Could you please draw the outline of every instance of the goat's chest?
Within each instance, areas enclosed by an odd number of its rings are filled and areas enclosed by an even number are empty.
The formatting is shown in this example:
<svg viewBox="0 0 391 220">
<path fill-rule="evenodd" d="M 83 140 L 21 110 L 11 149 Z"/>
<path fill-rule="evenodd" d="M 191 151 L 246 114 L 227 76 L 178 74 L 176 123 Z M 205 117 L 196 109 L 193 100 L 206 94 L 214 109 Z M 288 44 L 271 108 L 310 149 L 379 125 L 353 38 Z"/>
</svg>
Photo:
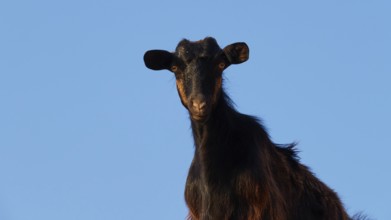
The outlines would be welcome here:
<svg viewBox="0 0 391 220">
<path fill-rule="evenodd" d="M 202 210 L 207 211 L 204 209 L 210 210 L 207 212 L 212 212 L 219 216 L 219 212 L 223 210 L 222 207 L 233 208 L 234 201 L 236 201 L 238 196 L 241 197 L 239 192 L 237 191 L 239 182 L 238 180 L 240 173 L 230 161 L 226 158 L 221 158 L 211 161 L 205 161 L 201 162 L 198 157 L 194 159 L 190 168 L 187 180 L 185 192 L 185 196 L 189 206 L 193 206 L 197 210 Z"/>
</svg>

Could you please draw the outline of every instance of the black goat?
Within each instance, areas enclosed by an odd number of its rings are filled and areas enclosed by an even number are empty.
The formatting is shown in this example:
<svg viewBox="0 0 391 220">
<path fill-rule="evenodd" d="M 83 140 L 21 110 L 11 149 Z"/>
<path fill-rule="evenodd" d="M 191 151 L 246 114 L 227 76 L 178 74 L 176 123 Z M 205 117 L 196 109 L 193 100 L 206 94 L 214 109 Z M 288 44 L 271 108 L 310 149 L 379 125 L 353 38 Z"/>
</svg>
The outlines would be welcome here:
<svg viewBox="0 0 391 220">
<path fill-rule="evenodd" d="M 178 92 L 182 103 L 190 114 L 192 130 L 195 144 L 195 152 L 188 176 L 185 191 L 185 200 L 190 210 L 188 219 L 197 220 L 261 220 L 343 220 L 350 219 L 336 193 L 315 177 L 306 166 L 299 163 L 293 144 L 284 146 L 275 144 L 271 141 L 267 132 L 256 118 L 237 112 L 222 87 L 222 78 L 223 70 L 232 64 L 241 64 L 249 59 L 249 47 L 244 43 L 235 43 L 221 49 L 214 38 L 208 37 L 203 40 L 192 42 L 182 39 L 173 53 L 161 50 L 151 50 L 146 52 L 144 56 L 145 65 L 149 68 L 155 70 L 167 69 L 175 74 Z"/>
</svg>

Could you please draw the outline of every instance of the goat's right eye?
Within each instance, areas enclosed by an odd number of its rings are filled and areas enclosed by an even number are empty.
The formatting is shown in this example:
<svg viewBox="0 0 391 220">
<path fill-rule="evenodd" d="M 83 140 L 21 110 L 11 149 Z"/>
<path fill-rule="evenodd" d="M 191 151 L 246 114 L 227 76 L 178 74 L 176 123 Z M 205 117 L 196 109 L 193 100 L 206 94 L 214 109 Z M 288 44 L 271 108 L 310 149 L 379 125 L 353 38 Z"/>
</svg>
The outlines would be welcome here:
<svg viewBox="0 0 391 220">
<path fill-rule="evenodd" d="M 178 69 L 178 67 L 174 65 L 171 67 L 171 71 L 176 72 Z"/>
<path fill-rule="evenodd" d="M 224 69 L 225 67 L 225 63 L 224 62 L 220 62 L 218 66 L 220 69 Z"/>
</svg>

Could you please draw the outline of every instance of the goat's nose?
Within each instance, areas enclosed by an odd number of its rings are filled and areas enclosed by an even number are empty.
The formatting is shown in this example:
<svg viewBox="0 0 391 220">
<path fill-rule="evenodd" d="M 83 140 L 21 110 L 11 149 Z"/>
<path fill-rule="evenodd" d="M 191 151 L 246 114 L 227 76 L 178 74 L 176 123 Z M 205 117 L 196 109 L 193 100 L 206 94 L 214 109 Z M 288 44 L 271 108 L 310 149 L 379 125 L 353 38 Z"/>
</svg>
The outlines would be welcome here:
<svg viewBox="0 0 391 220">
<path fill-rule="evenodd" d="M 193 100 L 192 104 L 192 108 L 196 111 L 200 113 L 203 113 L 204 109 L 205 111 L 206 106 L 206 102 L 202 100 Z"/>
</svg>

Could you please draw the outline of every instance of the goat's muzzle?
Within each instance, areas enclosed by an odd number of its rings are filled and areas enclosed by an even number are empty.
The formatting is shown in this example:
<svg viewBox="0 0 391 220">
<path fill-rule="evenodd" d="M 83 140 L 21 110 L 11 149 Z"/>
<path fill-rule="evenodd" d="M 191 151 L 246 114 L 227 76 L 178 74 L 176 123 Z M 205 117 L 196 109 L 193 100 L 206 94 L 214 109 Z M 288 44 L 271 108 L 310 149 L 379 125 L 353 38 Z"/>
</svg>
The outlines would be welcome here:
<svg viewBox="0 0 391 220">
<path fill-rule="evenodd" d="M 205 121 L 208 117 L 209 113 L 209 109 L 208 102 L 202 97 L 198 97 L 200 98 L 190 99 L 190 101 L 188 104 L 188 109 L 192 119 L 196 121 Z"/>
</svg>

